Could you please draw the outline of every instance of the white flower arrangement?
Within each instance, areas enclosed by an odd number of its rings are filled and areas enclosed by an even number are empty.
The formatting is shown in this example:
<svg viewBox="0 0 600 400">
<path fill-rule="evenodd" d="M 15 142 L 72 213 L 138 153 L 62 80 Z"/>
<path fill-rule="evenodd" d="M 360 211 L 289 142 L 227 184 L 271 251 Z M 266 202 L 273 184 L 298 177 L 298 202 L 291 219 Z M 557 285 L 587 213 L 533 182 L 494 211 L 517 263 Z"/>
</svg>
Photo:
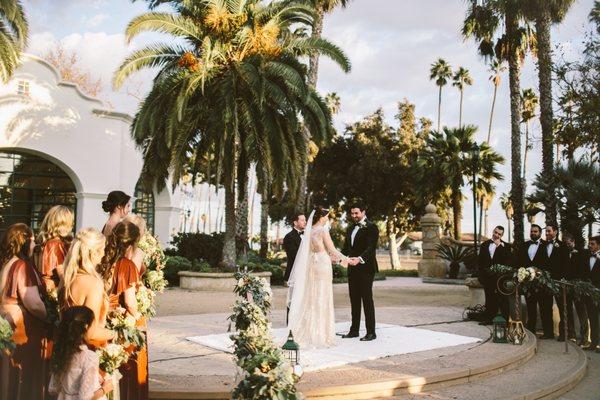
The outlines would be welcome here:
<svg viewBox="0 0 600 400">
<path fill-rule="evenodd" d="M 100 369 L 108 374 L 112 374 L 119 369 L 120 366 L 127 362 L 129 358 L 128 354 L 123 346 L 115 343 L 111 343 L 96 351 L 98 355 L 100 360 Z"/>
<path fill-rule="evenodd" d="M 151 317 L 156 314 L 155 305 L 154 307 L 155 296 L 154 292 L 143 285 L 140 285 L 137 289 L 136 294 L 136 298 L 137 302 L 138 310 L 144 317 Z"/>
</svg>

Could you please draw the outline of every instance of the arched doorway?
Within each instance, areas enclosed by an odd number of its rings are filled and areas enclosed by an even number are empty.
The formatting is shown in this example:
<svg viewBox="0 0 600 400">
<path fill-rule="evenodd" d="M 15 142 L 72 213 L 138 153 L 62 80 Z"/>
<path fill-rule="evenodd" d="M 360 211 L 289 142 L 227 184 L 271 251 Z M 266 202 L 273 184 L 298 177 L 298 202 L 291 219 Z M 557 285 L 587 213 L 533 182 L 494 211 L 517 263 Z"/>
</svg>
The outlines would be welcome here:
<svg viewBox="0 0 600 400">
<path fill-rule="evenodd" d="M 155 221 L 155 201 L 154 196 L 152 192 L 145 191 L 139 182 L 136 186 L 134 195 L 135 199 L 135 203 L 133 209 L 133 213 L 143 217 L 146 222 L 148 231 L 154 235 Z"/>
<path fill-rule="evenodd" d="M 4 232 L 10 225 L 19 222 L 26 223 L 35 230 L 39 228 L 46 212 L 54 205 L 64 205 L 70 207 L 75 213 L 77 208 L 76 189 L 74 182 L 59 166 L 41 157 L 14 150 L 0 150 L 0 234 Z"/>
</svg>

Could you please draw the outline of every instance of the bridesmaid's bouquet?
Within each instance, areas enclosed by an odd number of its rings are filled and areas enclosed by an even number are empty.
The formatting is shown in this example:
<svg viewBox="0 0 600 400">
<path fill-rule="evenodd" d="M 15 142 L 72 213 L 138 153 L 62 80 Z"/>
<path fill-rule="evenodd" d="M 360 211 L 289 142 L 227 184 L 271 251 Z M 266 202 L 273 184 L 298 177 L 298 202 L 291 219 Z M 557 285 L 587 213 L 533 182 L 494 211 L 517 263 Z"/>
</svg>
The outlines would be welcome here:
<svg viewBox="0 0 600 400">
<path fill-rule="evenodd" d="M 154 304 L 155 300 L 155 295 L 153 291 L 149 289 L 144 285 L 139 285 L 139 286 L 136 292 L 136 298 L 137 302 L 138 310 L 143 316 L 149 318 L 155 316 L 156 312 Z"/>
<path fill-rule="evenodd" d="M 56 288 L 52 289 L 47 289 L 46 293 L 42 296 L 42 300 L 45 306 L 47 317 L 47 321 L 53 326 L 58 326 L 60 319 L 60 310 L 59 305 L 58 292 Z"/>
<path fill-rule="evenodd" d="M 127 313 L 124 308 L 118 307 L 110 312 L 108 315 L 106 324 L 107 328 L 116 332 L 116 336 L 114 343 L 127 348 L 134 347 L 138 349 L 142 347 L 144 343 L 144 334 L 136 326 L 136 321 L 134 317 Z"/>
<path fill-rule="evenodd" d="M 112 343 L 96 351 L 99 357 L 99 369 L 106 373 L 105 380 L 112 379 L 114 390 L 106 395 L 107 399 L 115 400 L 119 399 L 120 395 L 118 390 L 119 386 L 119 381 L 122 376 L 119 370 L 120 366 L 126 363 L 129 359 L 129 355 L 123 346 L 115 343 Z"/>
<path fill-rule="evenodd" d="M 0 352 L 9 352 L 15 349 L 15 345 L 13 339 L 13 330 L 11 324 L 7 320 L 0 316 Z"/>
</svg>

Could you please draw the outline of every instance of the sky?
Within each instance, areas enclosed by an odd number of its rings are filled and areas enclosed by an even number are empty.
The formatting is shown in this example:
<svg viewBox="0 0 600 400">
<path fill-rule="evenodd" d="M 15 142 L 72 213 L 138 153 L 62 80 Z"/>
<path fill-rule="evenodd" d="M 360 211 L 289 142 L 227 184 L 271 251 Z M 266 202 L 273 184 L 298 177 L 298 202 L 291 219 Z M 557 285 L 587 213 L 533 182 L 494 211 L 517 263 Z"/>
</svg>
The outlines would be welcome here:
<svg viewBox="0 0 600 400">
<path fill-rule="evenodd" d="M 335 119 L 335 126 L 339 131 L 382 107 L 390 124 L 396 125 L 394 119 L 398 103 L 405 98 L 416 104 L 416 115 L 437 120 L 437 87 L 429 78 L 430 65 L 440 57 L 446 59 L 455 70 L 460 66 L 469 69 L 475 83 L 465 91 L 463 122 L 479 126 L 478 140 L 484 141 L 487 130 L 493 90 L 486 64 L 477 54 L 475 43 L 462 40 L 460 29 L 466 9 L 466 0 L 352 0 L 346 9 L 340 9 L 325 18 L 324 36 L 340 46 L 348 55 L 352 63 L 352 71 L 346 75 L 328 59 L 321 62 L 318 88 L 322 93 L 335 92 L 341 97 L 342 107 Z M 31 33 L 28 52 L 42 56 L 59 42 L 66 48 L 79 53 L 81 66 L 103 80 L 103 91 L 100 97 L 117 110 L 134 114 L 139 100 L 149 89 L 153 75 L 152 71 L 136 74 L 120 92 L 112 91 L 111 80 L 113 72 L 131 51 L 151 42 L 165 40 L 164 35 L 146 34 L 126 45 L 123 34 L 129 20 L 146 11 L 145 1 L 109 0 L 23 0 L 29 20 Z M 510 185 L 510 122 L 508 77 L 506 73 L 499 89 L 492 134 L 492 146 L 506 158 L 506 164 L 500 169 L 506 179 L 497 186 L 497 194 L 508 192 Z M 588 26 L 587 16 L 593 5 L 593 0 L 578 0 L 561 25 L 553 29 L 553 44 L 568 56 L 577 54 Z M 458 126 L 459 92 L 449 85 L 443 89 L 442 125 Z M 541 170 L 540 124 L 535 120 L 531 128 L 536 139 L 528 164 L 528 182 Z M 527 59 L 522 74 L 522 88 L 538 88 L 535 60 Z M 497 199 L 490 210 L 490 230 L 496 224 L 507 224 Z M 471 201 L 466 189 L 464 232 L 473 232 Z"/>
</svg>

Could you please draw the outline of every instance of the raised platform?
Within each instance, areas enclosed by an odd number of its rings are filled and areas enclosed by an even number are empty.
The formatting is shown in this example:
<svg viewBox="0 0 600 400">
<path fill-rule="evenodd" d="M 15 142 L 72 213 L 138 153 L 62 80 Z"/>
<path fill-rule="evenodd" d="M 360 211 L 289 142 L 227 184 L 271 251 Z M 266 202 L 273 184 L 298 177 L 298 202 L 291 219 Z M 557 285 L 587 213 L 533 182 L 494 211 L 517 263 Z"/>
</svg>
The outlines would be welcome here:
<svg viewBox="0 0 600 400">
<path fill-rule="evenodd" d="M 485 387 L 493 388 L 500 384 L 509 385 L 508 398 L 532 399 L 555 398 L 576 384 L 585 373 L 586 359 L 579 349 L 573 347 L 569 354 L 563 354 L 561 343 L 544 341 L 538 346 L 543 351 L 537 354 L 538 342 L 531 334 L 524 345 L 493 344 L 488 340 L 491 330 L 473 323 L 460 321 L 461 308 L 387 307 L 378 310 L 378 321 L 388 324 L 401 325 L 482 339 L 479 343 L 461 345 L 387 357 L 306 373 L 299 385 L 299 389 L 307 398 L 324 399 L 418 398 L 441 399 L 484 399 L 504 398 L 498 388 L 484 396 L 472 397 L 469 390 L 475 393 Z M 151 324 L 150 353 L 151 399 L 228 399 L 236 380 L 236 370 L 231 355 L 184 340 L 188 336 L 224 333 L 227 329 L 226 314 L 205 315 L 156 318 Z M 284 312 L 276 311 L 272 318 L 274 326 L 283 326 Z M 349 317 L 349 309 L 338 309 L 335 318 L 343 321 Z M 454 389 L 465 395 L 445 394 Z M 511 387 L 510 379 L 515 381 Z"/>
</svg>

